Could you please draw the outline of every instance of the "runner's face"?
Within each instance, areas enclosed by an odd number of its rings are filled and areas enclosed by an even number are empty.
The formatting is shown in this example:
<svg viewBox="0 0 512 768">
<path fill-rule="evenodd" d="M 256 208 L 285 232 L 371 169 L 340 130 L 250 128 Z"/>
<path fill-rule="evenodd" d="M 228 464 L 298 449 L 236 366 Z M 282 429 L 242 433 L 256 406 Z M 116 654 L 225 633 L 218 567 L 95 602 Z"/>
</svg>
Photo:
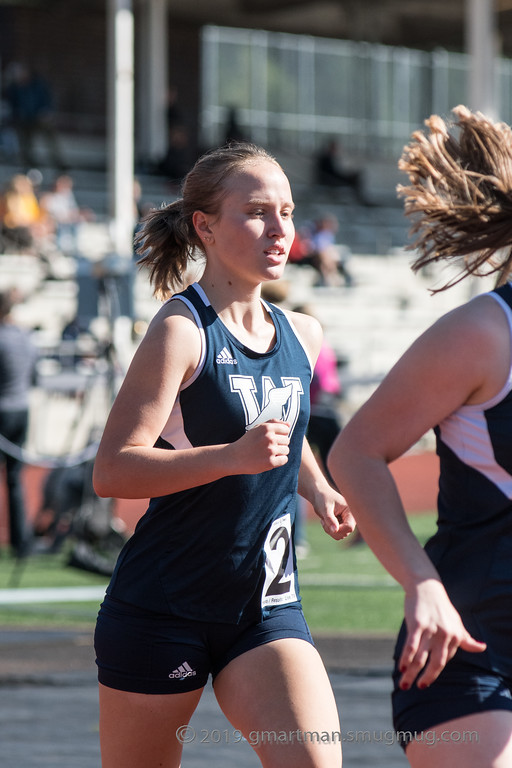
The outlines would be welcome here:
<svg viewBox="0 0 512 768">
<path fill-rule="evenodd" d="M 282 276 L 295 231 L 292 216 L 294 206 L 288 179 L 277 164 L 262 159 L 247 164 L 227 182 L 227 194 L 222 203 L 220 216 L 210 224 L 214 240 L 210 250 L 217 263 L 232 274 L 256 283 L 276 279 Z"/>
</svg>

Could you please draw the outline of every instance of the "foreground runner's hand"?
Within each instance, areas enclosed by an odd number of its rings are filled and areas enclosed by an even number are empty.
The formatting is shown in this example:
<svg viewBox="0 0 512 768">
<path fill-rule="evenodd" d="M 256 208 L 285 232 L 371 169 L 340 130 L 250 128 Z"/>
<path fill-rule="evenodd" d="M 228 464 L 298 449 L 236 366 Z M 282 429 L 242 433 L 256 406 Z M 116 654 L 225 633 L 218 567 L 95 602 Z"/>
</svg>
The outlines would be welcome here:
<svg viewBox="0 0 512 768">
<path fill-rule="evenodd" d="M 356 523 L 344 497 L 337 491 L 326 484 L 326 490 L 313 500 L 313 509 L 320 519 L 325 532 L 336 540 L 342 540 L 352 533 L 355 529 Z"/>
<path fill-rule="evenodd" d="M 478 653 L 486 650 L 486 644 L 475 639 L 466 630 L 458 613 L 452 604 L 441 582 L 435 579 L 428 579 L 419 583 L 411 594 L 405 593 L 405 619 L 408 632 L 399 663 L 399 668 L 401 673 L 400 686 L 404 691 L 411 687 L 419 674 L 423 670 L 416 683 L 419 688 L 426 688 L 437 678 L 447 663 L 455 654 L 459 647 L 466 651 Z"/>
<path fill-rule="evenodd" d="M 238 440 L 226 448 L 230 451 L 230 474 L 258 474 L 286 464 L 288 460 L 290 437 L 290 425 L 284 421 L 271 420 L 250 429 Z"/>
</svg>

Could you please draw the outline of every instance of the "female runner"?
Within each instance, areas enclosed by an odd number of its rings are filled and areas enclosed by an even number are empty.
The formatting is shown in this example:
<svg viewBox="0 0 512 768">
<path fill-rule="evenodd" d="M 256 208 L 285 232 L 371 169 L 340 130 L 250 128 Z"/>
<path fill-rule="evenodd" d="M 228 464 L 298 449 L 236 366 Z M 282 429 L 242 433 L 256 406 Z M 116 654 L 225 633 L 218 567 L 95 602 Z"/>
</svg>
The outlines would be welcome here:
<svg viewBox="0 0 512 768">
<path fill-rule="evenodd" d="M 151 499 L 149 507 L 120 556 L 99 615 L 95 640 L 100 686 L 100 733 L 103 768 L 178 768 L 183 750 L 179 738 L 194 711 L 210 673 L 219 705 L 234 727 L 244 734 L 266 768 L 340 768 L 342 747 L 336 738 L 322 742 L 303 734 L 339 732 L 339 723 L 330 684 L 301 612 L 293 540 L 297 489 L 312 504 L 328 534 L 339 540 L 353 531 L 354 522 L 342 496 L 326 482 L 304 437 L 309 411 L 308 389 L 323 335 L 317 321 L 308 316 L 283 311 L 260 300 L 261 283 L 281 278 L 294 236 L 293 203 L 289 183 L 279 164 L 260 147 L 243 144 L 221 148 L 201 157 L 185 179 L 182 199 L 149 214 L 140 235 L 142 258 L 158 295 L 171 297 L 158 312 L 136 354 L 110 414 L 96 459 L 94 481 L 97 493 L 104 496 Z M 198 253 L 205 256 L 204 272 L 198 281 L 176 295 L 171 292 L 184 284 L 190 262 Z"/>
<path fill-rule="evenodd" d="M 418 253 L 414 270 L 440 260 L 462 263 L 461 271 L 445 287 L 469 275 L 498 273 L 497 289 L 478 296 L 441 318 L 413 344 L 336 440 L 328 460 L 335 481 L 341 484 L 367 543 L 405 590 L 405 621 L 396 644 L 393 703 L 395 725 L 412 768 L 509 768 L 512 762 L 512 283 L 512 131 L 460 106 L 454 110 L 456 121 L 451 126 L 435 115 L 427 121 L 429 134 L 415 133 L 402 158 L 401 168 L 409 174 L 410 186 L 399 190 L 405 197 L 405 212 L 415 217 Z M 435 429 L 440 466 L 437 531 L 423 550 L 412 533 L 388 465 L 409 449 L 430 427 Z"/>
</svg>

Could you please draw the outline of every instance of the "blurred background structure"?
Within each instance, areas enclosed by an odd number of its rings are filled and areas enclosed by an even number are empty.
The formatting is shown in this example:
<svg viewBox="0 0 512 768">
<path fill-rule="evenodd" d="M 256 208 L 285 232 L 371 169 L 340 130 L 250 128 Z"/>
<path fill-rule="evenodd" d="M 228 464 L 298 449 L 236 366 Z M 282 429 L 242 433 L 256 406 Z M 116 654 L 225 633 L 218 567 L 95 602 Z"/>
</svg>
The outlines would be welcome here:
<svg viewBox="0 0 512 768">
<path fill-rule="evenodd" d="M 1 0 L 0 5 L 0 81 L 3 97 L 0 125 L 0 159 L 27 158 L 23 152 L 27 131 L 20 131 L 12 94 L 21 67 L 29 68 L 46 92 L 45 112 L 33 130 L 35 140 L 51 140 L 54 159 L 59 136 L 59 163 L 74 167 L 110 171 L 107 189 L 101 188 L 103 209 L 117 219 L 125 217 L 124 237 L 129 228 L 126 185 L 115 176 L 115 168 L 131 171 L 120 158 L 133 154 L 136 173 L 151 174 L 157 170 L 176 180 L 199 152 L 224 140 L 229 123 L 234 119 L 240 135 L 269 147 L 282 157 L 294 181 L 307 187 L 312 180 L 314 157 L 334 138 L 339 150 L 338 162 L 361 173 L 363 186 L 377 202 L 393 199 L 397 156 L 408 136 L 431 112 L 447 113 L 458 101 L 510 121 L 512 109 L 512 4 L 509 0 L 363 0 L 229 0 L 185 2 L 181 0 Z"/>
<path fill-rule="evenodd" d="M 458 101 L 509 120 L 511 108 L 512 3 L 508 0 L 348 0 L 229 0 L 185 2 L 181 0 L 2 0 L 0 7 L 0 61 L 4 97 L 15 68 L 27 63 L 51 86 L 53 122 L 68 150 L 68 162 L 90 167 L 106 167 L 107 136 L 115 111 L 114 73 L 116 65 L 122 69 L 121 88 L 133 77 L 135 158 L 138 168 L 151 168 L 165 157 L 172 131 L 179 123 L 193 153 L 222 141 L 230 112 L 235 110 L 241 132 L 250 139 L 299 156 L 318 151 L 328 137 L 336 136 L 350 160 L 364 166 L 394 159 L 409 134 L 431 112 L 445 113 Z M 9 104 L 4 102 L 3 128 L 9 128 Z M 128 52 L 133 44 L 133 64 Z"/>
<path fill-rule="evenodd" d="M 310 185 L 315 179 L 315 159 L 329 143 L 337 145 L 335 161 L 347 175 L 358 173 L 361 191 L 374 204 L 392 203 L 397 176 L 396 159 L 407 137 L 432 112 L 446 114 L 458 102 L 512 120 L 512 3 L 508 0 L 361 0 L 224 0 L 187 3 L 182 0 L 1 0 L 0 5 L 0 85 L 3 97 L 0 118 L 0 160 L 9 166 L 16 157 L 24 165 L 51 163 L 91 172 L 77 181 L 81 197 L 112 218 L 117 251 L 127 252 L 132 216 L 129 203 L 131 173 L 177 182 L 200 151 L 223 142 L 234 126 L 239 135 L 270 147 L 286 165 L 299 199 L 311 200 Z M 37 81 L 42 108 L 35 116 L 19 115 L 16 87 L 22 69 L 28 69 Z M 144 178 L 142 196 L 153 199 L 151 183 Z M 383 247 L 382 242 L 360 243 L 360 249 Z M 108 171 L 108 180 L 97 177 L 97 171 Z"/>
<path fill-rule="evenodd" d="M 463 296 L 455 290 L 448 299 L 429 299 L 423 276 L 410 277 L 405 253 L 408 225 L 396 200 L 397 160 L 407 139 L 433 111 L 445 115 L 459 102 L 512 123 L 512 0 L 203 0 L 0 0 L 0 288 L 17 287 L 21 297 L 14 319 L 31 331 L 40 353 L 27 452 L 27 471 L 45 472 L 83 454 L 88 460 L 115 389 L 156 306 L 144 276 L 138 273 L 132 251 L 132 234 L 145 210 L 176 198 L 181 180 L 201 152 L 235 138 L 258 142 L 274 153 L 290 177 L 297 206 L 296 221 L 303 251 L 287 269 L 289 303 L 312 305 L 339 360 L 343 390 L 340 405 L 345 420 L 419 331 Z M 319 253 L 311 250 L 317 223 L 325 218 L 336 222 L 332 278 L 318 280 Z M 31 512 L 41 504 L 39 491 L 29 503 Z M 0 508 L 0 540 L 5 540 L 3 516 Z"/>
</svg>

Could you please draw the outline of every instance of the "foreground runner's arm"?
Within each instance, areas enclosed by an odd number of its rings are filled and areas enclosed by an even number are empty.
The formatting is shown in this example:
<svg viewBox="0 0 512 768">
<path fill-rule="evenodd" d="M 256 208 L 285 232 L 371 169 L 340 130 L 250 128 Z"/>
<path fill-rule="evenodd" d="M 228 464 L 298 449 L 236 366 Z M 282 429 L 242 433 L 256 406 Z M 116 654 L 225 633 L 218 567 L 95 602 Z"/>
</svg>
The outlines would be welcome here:
<svg viewBox="0 0 512 768">
<path fill-rule="evenodd" d="M 305 437 L 302 452 L 302 458 L 299 476 L 299 494 L 309 502 L 320 519 L 324 530 L 336 540 L 345 539 L 355 528 L 355 521 L 343 496 L 331 486 L 322 471 L 316 459 L 306 438 Z M 310 315 L 294 312 L 287 312 L 305 346 L 313 365 L 316 363 L 321 348 L 323 337 L 323 331 L 321 325 L 317 319 Z"/>
<path fill-rule="evenodd" d="M 177 302 L 170 302 L 160 310 L 136 352 L 110 413 L 98 451 L 94 469 L 94 488 L 99 496 L 122 498 L 147 498 L 165 495 L 217 480 L 228 475 L 261 473 L 286 464 L 289 451 L 289 426 L 283 422 L 267 422 L 248 432 L 232 444 L 202 446 L 172 451 L 153 447 L 169 416 L 169 403 L 174 403 L 180 387 L 194 372 L 200 358 L 200 338 L 197 327 L 187 311 Z"/>
<path fill-rule="evenodd" d="M 309 502 L 320 519 L 324 529 L 333 539 L 340 540 L 346 538 L 355 529 L 355 521 L 344 497 L 330 485 L 322 472 L 307 440 L 304 439 L 301 468 L 299 474 L 299 494 Z"/>
<path fill-rule="evenodd" d="M 388 465 L 408 450 L 434 425 L 438 424 L 464 403 L 484 401 L 495 394 L 503 384 L 498 377 L 489 390 L 488 366 L 492 363 L 500 371 L 503 350 L 496 348 L 494 319 L 478 299 L 441 319 L 411 346 L 368 401 L 346 426 L 336 440 L 329 457 L 329 468 L 336 482 L 346 494 L 364 539 L 388 571 L 405 590 L 405 616 L 408 632 L 400 662 L 402 688 L 410 687 L 422 669 L 418 682 L 419 687 L 430 685 L 459 647 L 467 651 L 481 652 L 486 646 L 470 636 L 448 597 L 437 571 L 410 528 L 400 497 Z"/>
</svg>

